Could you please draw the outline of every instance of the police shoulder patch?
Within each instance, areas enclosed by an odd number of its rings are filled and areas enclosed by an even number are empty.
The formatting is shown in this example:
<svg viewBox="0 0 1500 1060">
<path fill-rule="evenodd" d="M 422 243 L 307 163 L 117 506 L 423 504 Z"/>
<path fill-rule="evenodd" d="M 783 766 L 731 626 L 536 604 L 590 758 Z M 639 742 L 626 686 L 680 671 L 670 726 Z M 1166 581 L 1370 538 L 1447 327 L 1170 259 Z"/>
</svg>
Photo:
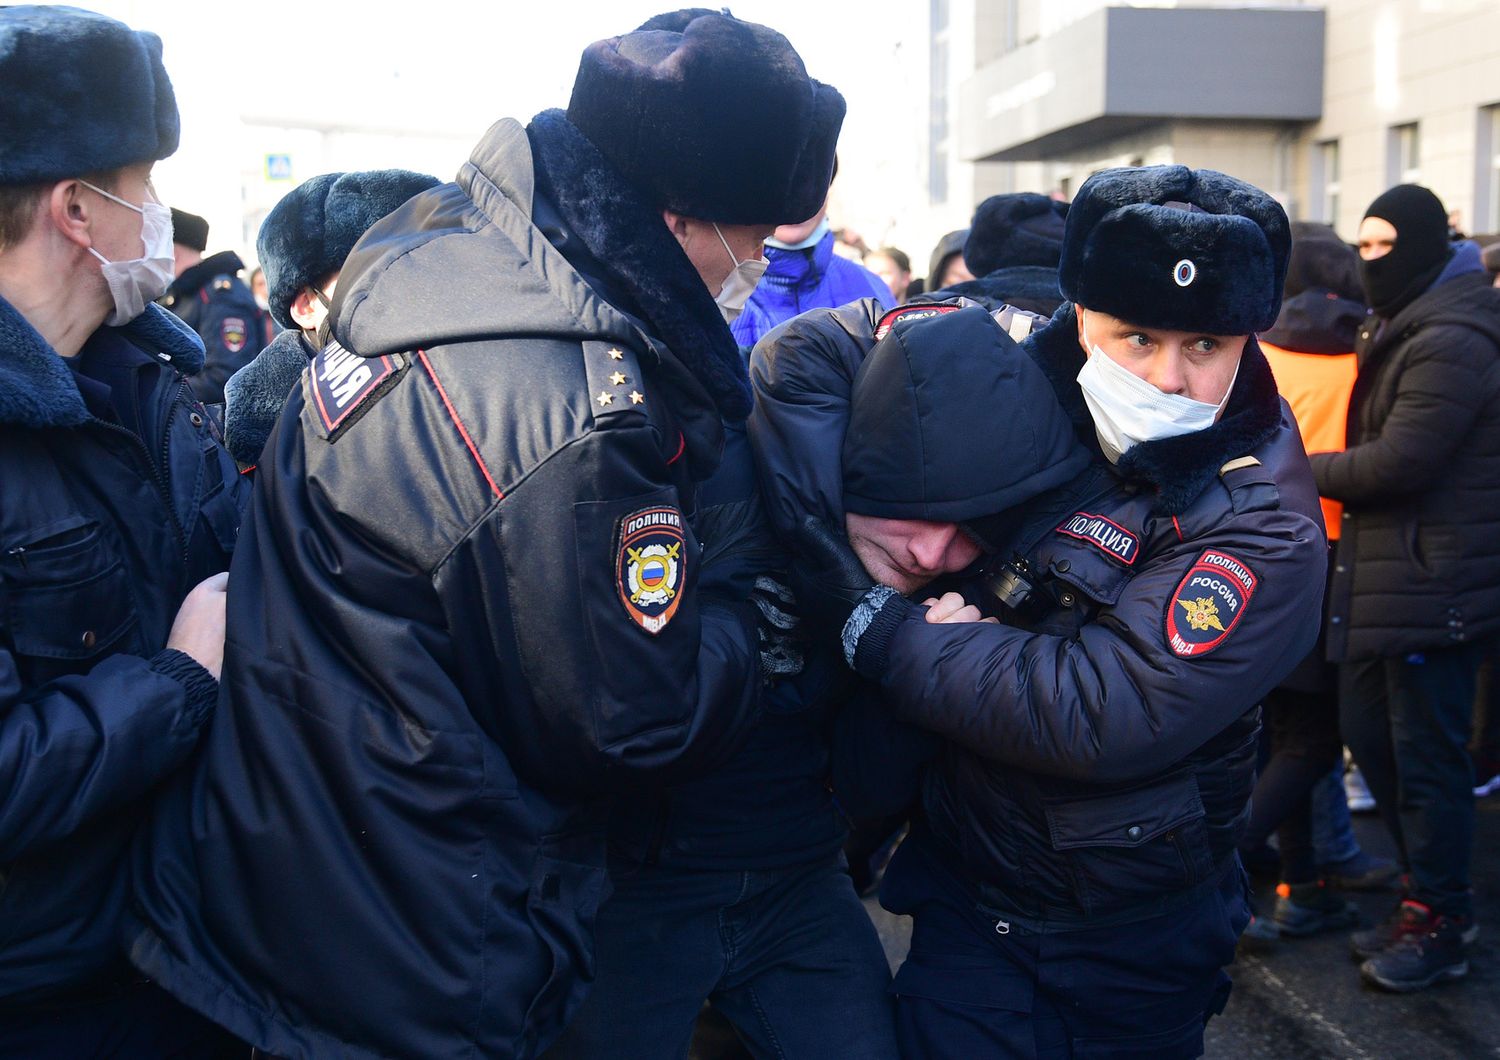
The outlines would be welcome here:
<svg viewBox="0 0 1500 1060">
<path fill-rule="evenodd" d="M 658 506 L 637 510 L 621 519 L 615 560 L 617 589 L 626 612 L 634 623 L 651 635 L 660 634 L 677 612 L 687 571 L 687 558 L 682 515 L 675 507 Z"/>
<path fill-rule="evenodd" d="M 1138 537 L 1125 528 L 1103 516 L 1080 511 L 1073 514 L 1057 529 L 1057 533 L 1083 541 L 1096 547 L 1110 559 L 1125 566 L 1134 565 L 1140 549 Z"/>
<path fill-rule="evenodd" d="M 882 339 L 899 323 L 903 325 L 919 320 L 930 318 L 959 310 L 962 306 L 955 304 L 934 303 L 902 306 L 889 311 L 878 321 L 874 334 L 876 340 Z"/>
<path fill-rule="evenodd" d="M 1242 619 L 1256 590 L 1258 580 L 1248 565 L 1222 550 L 1209 549 L 1202 552 L 1179 584 L 1169 600 L 1165 616 L 1165 633 L 1168 646 L 1178 656 L 1188 658 L 1205 655 L 1223 644 Z"/>
<path fill-rule="evenodd" d="M 237 317 L 225 317 L 221 325 L 221 340 L 226 349 L 231 353 L 239 353 L 245 346 L 249 335 L 245 319 Z"/>
<path fill-rule="evenodd" d="M 310 402 L 329 442 L 334 441 L 373 403 L 372 399 L 389 388 L 410 363 L 401 353 L 365 358 L 351 352 L 331 340 L 311 362 L 309 369 Z"/>
</svg>

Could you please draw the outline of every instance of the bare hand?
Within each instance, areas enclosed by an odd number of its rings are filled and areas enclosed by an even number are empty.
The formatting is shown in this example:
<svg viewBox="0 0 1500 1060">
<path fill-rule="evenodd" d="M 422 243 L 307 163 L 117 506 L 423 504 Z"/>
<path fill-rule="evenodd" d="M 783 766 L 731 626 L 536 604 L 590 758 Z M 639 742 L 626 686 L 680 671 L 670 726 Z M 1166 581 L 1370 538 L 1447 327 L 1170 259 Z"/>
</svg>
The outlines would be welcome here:
<svg viewBox="0 0 1500 1060">
<path fill-rule="evenodd" d="M 218 680 L 221 672 L 225 637 L 228 572 L 223 572 L 207 578 L 192 589 L 183 602 L 174 620 L 166 646 L 187 654 Z"/>
<path fill-rule="evenodd" d="M 976 606 L 966 604 L 961 594 L 950 592 L 945 594 L 940 598 L 929 598 L 923 602 L 928 608 L 925 618 L 930 623 L 959 623 L 988 622 L 998 624 L 998 620 L 991 618 L 984 618 Z"/>
</svg>

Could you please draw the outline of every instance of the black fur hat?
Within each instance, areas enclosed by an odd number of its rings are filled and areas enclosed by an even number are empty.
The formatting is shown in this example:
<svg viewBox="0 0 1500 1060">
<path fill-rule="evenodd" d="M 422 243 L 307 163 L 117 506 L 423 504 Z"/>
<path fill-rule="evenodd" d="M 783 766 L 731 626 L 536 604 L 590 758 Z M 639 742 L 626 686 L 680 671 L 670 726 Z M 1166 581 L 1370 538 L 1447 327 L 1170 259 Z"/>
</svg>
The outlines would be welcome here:
<svg viewBox="0 0 1500 1060">
<path fill-rule="evenodd" d="M 963 250 L 965 263 L 977 279 L 999 269 L 1021 266 L 1057 267 L 1061 255 L 1067 204 L 1036 193 L 992 195 L 978 205 Z"/>
<path fill-rule="evenodd" d="M 209 222 L 204 218 L 172 206 L 170 210 L 173 232 L 173 242 L 180 245 L 202 252 L 206 250 L 209 232 Z"/>
<path fill-rule="evenodd" d="M 0 98 L 0 186 L 57 180 L 165 158 L 178 148 L 179 116 L 172 87 L 162 63 L 162 44 L 156 34 L 132 30 L 121 22 L 88 11 L 62 6 L 0 6 Z"/>
<path fill-rule="evenodd" d="M 290 306 L 303 287 L 317 284 L 329 274 L 341 268 L 346 257 L 367 229 L 417 194 L 441 183 L 436 177 L 402 170 L 371 171 L 323 174 L 307 180 L 282 197 L 263 222 L 257 240 L 257 255 L 265 274 L 269 307 L 274 319 L 287 329 L 297 327 L 290 315 Z"/>
<path fill-rule="evenodd" d="M 837 90 L 808 77 L 802 61 L 785 37 L 767 27 L 719 14 L 701 14 L 686 21 L 679 11 L 655 17 L 646 24 L 684 27 L 643 30 L 594 43 L 584 51 L 566 116 L 630 183 L 644 191 L 655 204 L 696 219 L 728 223 L 770 225 L 801 222 L 818 211 L 827 195 L 845 102 Z"/>
<path fill-rule="evenodd" d="M 1175 166 L 1107 169 L 1091 176 L 1079 190 L 1067 215 L 1060 269 L 1060 290 L 1071 302 L 1144 326 L 1232 336 L 1271 328 L 1279 312 L 1290 245 L 1288 221 L 1283 208 L 1268 195 L 1245 182 L 1218 172 Z"/>
</svg>

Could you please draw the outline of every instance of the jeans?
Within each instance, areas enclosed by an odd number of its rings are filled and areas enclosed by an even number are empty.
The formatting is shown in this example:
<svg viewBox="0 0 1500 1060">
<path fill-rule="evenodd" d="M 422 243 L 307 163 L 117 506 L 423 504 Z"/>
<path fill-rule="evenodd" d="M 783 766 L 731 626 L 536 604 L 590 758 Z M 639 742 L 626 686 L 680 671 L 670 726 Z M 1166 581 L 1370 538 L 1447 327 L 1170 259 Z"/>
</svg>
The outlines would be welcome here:
<svg viewBox="0 0 1500 1060">
<path fill-rule="evenodd" d="M 1469 874 L 1475 823 L 1472 766 L 1465 747 L 1470 739 L 1476 674 L 1486 646 L 1467 645 L 1395 658 L 1343 663 L 1339 674 L 1342 730 L 1413 881 L 1412 896 L 1442 915 L 1461 917 L 1470 915 Z"/>
<path fill-rule="evenodd" d="M 690 871 L 640 865 L 612 874 L 615 892 L 599 913 L 596 937 L 597 978 L 579 1013 L 547 1055 L 548 1060 L 656 1060 L 686 1057 L 695 1021 L 706 998 L 727 1017 L 756 1056 L 816 1060 L 845 1057 L 896 1060 L 888 967 L 876 932 L 837 855 L 815 864 L 777 871 L 736 872 Z"/>
<path fill-rule="evenodd" d="M 1362 851 L 1353 833 L 1350 813 L 1343 781 L 1343 766 L 1341 762 L 1332 772 L 1314 785 L 1311 795 L 1311 814 L 1312 836 L 1316 863 L 1320 866 L 1330 866 L 1349 860 Z"/>
</svg>

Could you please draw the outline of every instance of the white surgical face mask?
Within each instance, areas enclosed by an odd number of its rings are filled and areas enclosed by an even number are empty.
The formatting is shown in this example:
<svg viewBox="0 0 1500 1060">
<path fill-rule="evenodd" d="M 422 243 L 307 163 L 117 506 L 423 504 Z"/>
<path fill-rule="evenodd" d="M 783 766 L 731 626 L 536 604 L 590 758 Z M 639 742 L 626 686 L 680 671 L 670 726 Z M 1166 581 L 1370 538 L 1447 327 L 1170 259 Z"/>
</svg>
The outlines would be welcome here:
<svg viewBox="0 0 1500 1060">
<path fill-rule="evenodd" d="M 112 262 L 91 247 L 90 251 L 102 264 L 101 270 L 114 302 L 114 310 L 106 322 L 109 326 L 120 326 L 140 315 L 148 303 L 164 295 L 174 279 L 173 235 L 170 210 L 156 201 L 148 201 L 141 206 L 137 206 L 81 179 L 80 183 L 108 199 L 142 215 L 143 257 Z"/>
<path fill-rule="evenodd" d="M 714 229 L 729 256 L 735 264 L 734 271 L 727 277 L 715 299 L 726 322 L 731 323 L 741 314 L 746 303 L 769 265 L 766 259 L 749 259 L 742 261 L 736 258 L 718 226 L 715 222 Z"/>
<path fill-rule="evenodd" d="M 1077 378 L 1096 429 L 1096 435 L 1105 456 L 1113 464 L 1135 444 L 1196 432 L 1212 425 L 1225 405 L 1237 377 L 1238 365 L 1223 398 L 1217 403 L 1201 402 L 1182 395 L 1168 394 L 1117 363 L 1098 346 L 1087 341 L 1085 323 L 1085 340 L 1091 353 Z"/>
</svg>

